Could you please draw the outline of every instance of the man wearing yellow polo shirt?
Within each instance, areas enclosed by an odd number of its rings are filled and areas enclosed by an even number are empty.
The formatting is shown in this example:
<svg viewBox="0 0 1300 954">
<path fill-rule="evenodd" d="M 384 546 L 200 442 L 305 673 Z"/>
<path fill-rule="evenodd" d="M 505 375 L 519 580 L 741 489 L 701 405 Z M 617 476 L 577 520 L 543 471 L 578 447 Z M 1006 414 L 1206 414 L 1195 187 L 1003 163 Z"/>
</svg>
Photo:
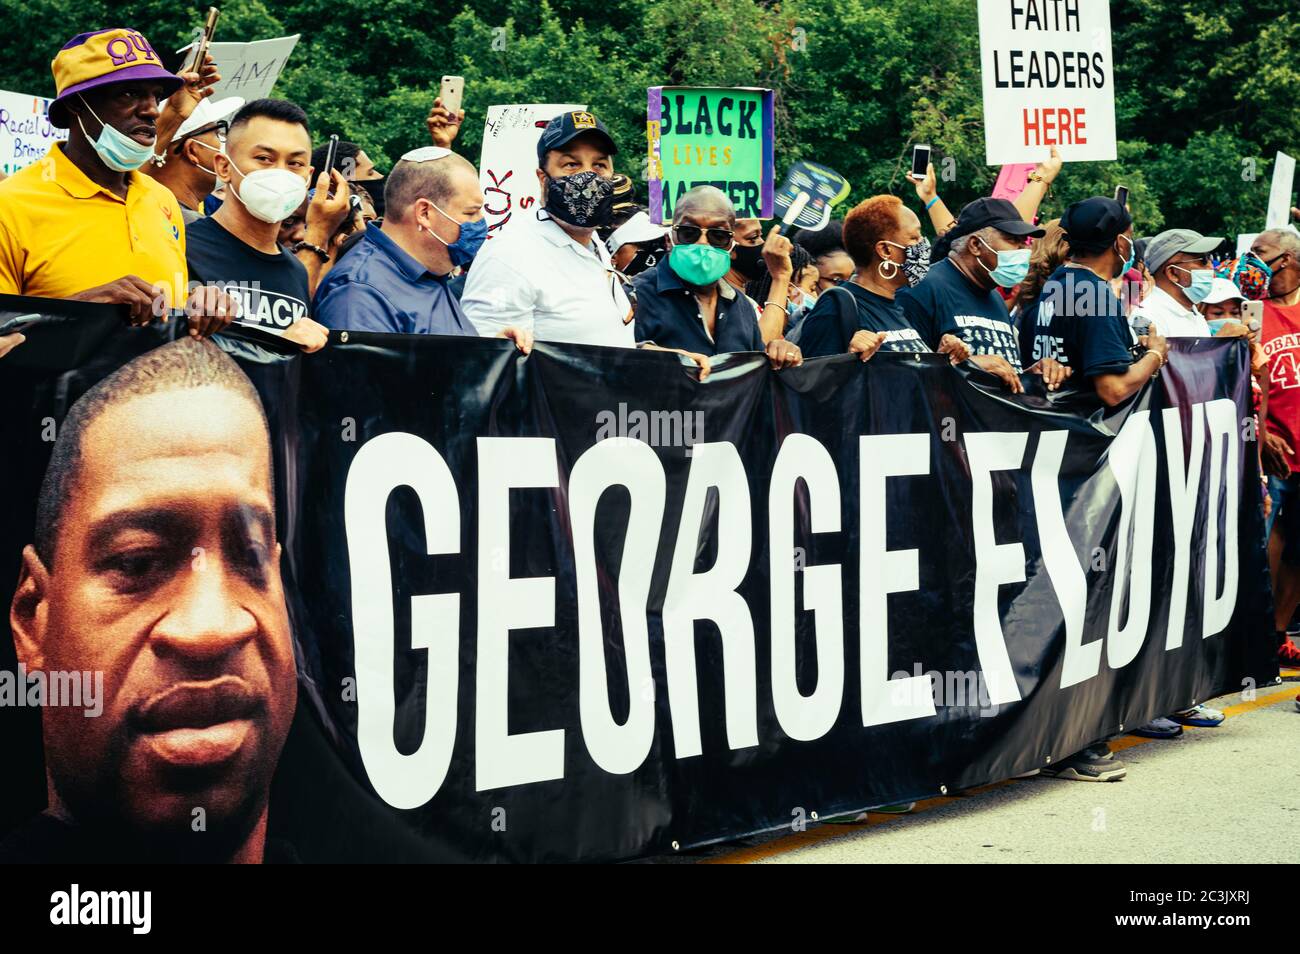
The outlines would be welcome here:
<svg viewBox="0 0 1300 954">
<path fill-rule="evenodd" d="M 53 144 L 47 156 L 0 183 L 0 293 L 122 304 L 128 306 L 133 323 L 146 323 L 185 301 L 191 335 L 208 335 L 225 327 L 234 315 L 231 303 L 216 289 L 199 287 L 186 299 L 188 281 L 182 213 L 176 198 L 165 186 L 137 171 L 154 151 L 160 101 L 181 87 L 182 79 L 163 68 L 150 43 L 137 31 L 120 28 L 78 35 L 61 49 L 51 65 L 59 94 L 48 110 L 52 125 L 70 130 L 67 142 Z"/>
</svg>

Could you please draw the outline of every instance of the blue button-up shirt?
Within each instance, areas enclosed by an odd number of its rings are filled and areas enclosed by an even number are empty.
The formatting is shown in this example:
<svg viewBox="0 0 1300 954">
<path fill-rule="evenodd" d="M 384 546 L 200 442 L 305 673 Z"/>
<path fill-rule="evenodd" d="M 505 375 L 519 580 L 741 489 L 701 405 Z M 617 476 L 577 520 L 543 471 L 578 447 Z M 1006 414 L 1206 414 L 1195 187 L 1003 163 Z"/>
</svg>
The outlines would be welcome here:
<svg viewBox="0 0 1300 954">
<path fill-rule="evenodd" d="M 709 355 L 764 350 L 757 308 L 753 301 L 737 291 L 724 280 L 719 280 L 715 327 L 711 338 L 693 293 L 670 266 L 670 256 L 663 256 L 654 268 L 644 271 L 633 280 L 637 298 L 635 321 L 636 340 Z"/>
<path fill-rule="evenodd" d="M 477 335 L 448 286 L 446 277 L 432 274 L 372 222 L 362 239 L 326 276 L 316 291 L 312 317 L 329 328 L 341 330 L 417 334 Z"/>
</svg>

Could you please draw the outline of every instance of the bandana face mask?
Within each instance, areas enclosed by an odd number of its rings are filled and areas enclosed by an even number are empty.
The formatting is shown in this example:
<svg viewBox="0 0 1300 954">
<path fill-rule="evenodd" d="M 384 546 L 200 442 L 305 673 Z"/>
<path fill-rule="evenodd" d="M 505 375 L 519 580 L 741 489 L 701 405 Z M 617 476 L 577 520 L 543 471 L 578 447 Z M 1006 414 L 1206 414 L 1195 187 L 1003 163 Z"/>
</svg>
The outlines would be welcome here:
<svg viewBox="0 0 1300 954">
<path fill-rule="evenodd" d="M 614 183 L 612 179 L 603 177 L 592 170 L 558 178 L 547 177 L 546 211 L 559 220 L 579 228 L 594 228 L 609 222 L 614 202 Z"/>
<path fill-rule="evenodd" d="M 905 257 L 901 267 L 896 263 L 890 262 L 896 269 L 900 267 L 904 273 L 910 287 L 916 287 L 926 276 L 930 267 L 931 245 L 928 239 L 923 236 L 917 243 L 909 246 L 904 246 L 885 239 L 889 245 L 903 249 Z M 888 277 L 883 274 L 883 261 L 880 265 L 882 277 L 891 278 L 895 272 L 891 271 Z"/>
<path fill-rule="evenodd" d="M 1253 253 L 1248 251 L 1239 258 L 1224 262 L 1216 271 L 1217 276 L 1234 282 L 1247 300 L 1262 300 L 1267 297 L 1273 270 Z"/>
</svg>

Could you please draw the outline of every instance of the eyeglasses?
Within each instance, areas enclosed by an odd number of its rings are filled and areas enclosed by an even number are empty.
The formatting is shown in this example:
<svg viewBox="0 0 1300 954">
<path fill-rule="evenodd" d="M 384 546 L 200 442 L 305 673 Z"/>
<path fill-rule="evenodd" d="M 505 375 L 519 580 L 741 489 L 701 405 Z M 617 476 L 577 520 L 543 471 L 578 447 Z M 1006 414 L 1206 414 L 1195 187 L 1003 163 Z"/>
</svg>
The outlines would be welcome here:
<svg viewBox="0 0 1300 954">
<path fill-rule="evenodd" d="M 179 153 L 185 141 L 195 137 L 215 132 L 220 143 L 224 145 L 227 139 L 229 125 L 227 120 L 220 120 L 214 123 L 188 133 L 174 142 L 174 150 Z"/>
<path fill-rule="evenodd" d="M 688 224 L 681 224 L 673 227 L 674 243 L 681 245 L 690 245 L 697 244 L 702 234 L 707 234 L 707 241 L 709 245 L 721 249 L 730 249 L 735 234 L 732 230 L 718 227 L 705 230 L 697 226 Z"/>
</svg>

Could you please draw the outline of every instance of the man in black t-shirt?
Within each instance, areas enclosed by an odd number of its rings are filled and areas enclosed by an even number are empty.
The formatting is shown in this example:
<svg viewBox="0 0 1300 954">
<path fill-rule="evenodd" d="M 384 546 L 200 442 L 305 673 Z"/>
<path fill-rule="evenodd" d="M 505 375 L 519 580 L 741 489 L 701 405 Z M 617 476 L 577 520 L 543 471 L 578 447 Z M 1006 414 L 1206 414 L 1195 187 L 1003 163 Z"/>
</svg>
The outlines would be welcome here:
<svg viewBox="0 0 1300 954">
<path fill-rule="evenodd" d="M 1070 256 L 1050 277 L 1040 294 L 1034 336 L 1034 354 L 1041 358 L 1055 358 L 1085 377 L 1104 403 L 1113 407 L 1135 394 L 1163 364 L 1169 346 L 1154 327 L 1144 340 L 1148 353 L 1135 360 L 1131 348 L 1134 343 L 1122 304 L 1110 287 L 1110 281 L 1130 268 L 1134 254 L 1131 217 L 1126 209 L 1110 197 L 1094 197 L 1072 204 L 1060 221 L 1069 236 Z"/>
<path fill-rule="evenodd" d="M 187 230 L 187 261 L 192 281 L 222 286 L 240 305 L 234 324 L 274 334 L 308 351 L 318 350 L 326 343 L 328 331 L 309 317 L 310 287 L 306 267 L 277 243 L 280 223 L 298 209 L 306 195 L 310 166 L 311 143 L 305 112 L 288 101 L 264 99 L 246 104 L 231 121 L 225 152 L 214 157 L 214 170 L 226 184 L 227 199 L 215 213 Z M 228 336 L 218 336 L 213 340 L 235 357 L 262 363 L 274 360 L 266 349 Z"/>
<path fill-rule="evenodd" d="M 1018 336 L 1003 299 L 993 290 L 997 287 L 1012 288 L 1027 276 L 1030 252 L 1024 237 L 1042 238 L 1046 231 L 1023 220 L 1013 204 L 1003 199 L 983 199 L 973 201 L 963 210 L 956 229 L 963 233 L 953 243 L 947 258 L 933 265 L 918 286 L 900 291 L 898 298 L 906 317 L 932 349 L 946 333 L 954 335 L 969 346 L 974 364 L 1000 378 L 1014 394 L 1023 391 L 1019 375 L 1023 372 L 1042 374 L 1048 388 L 1055 390 L 1070 372 L 1051 358 L 1022 370 Z"/>
</svg>

